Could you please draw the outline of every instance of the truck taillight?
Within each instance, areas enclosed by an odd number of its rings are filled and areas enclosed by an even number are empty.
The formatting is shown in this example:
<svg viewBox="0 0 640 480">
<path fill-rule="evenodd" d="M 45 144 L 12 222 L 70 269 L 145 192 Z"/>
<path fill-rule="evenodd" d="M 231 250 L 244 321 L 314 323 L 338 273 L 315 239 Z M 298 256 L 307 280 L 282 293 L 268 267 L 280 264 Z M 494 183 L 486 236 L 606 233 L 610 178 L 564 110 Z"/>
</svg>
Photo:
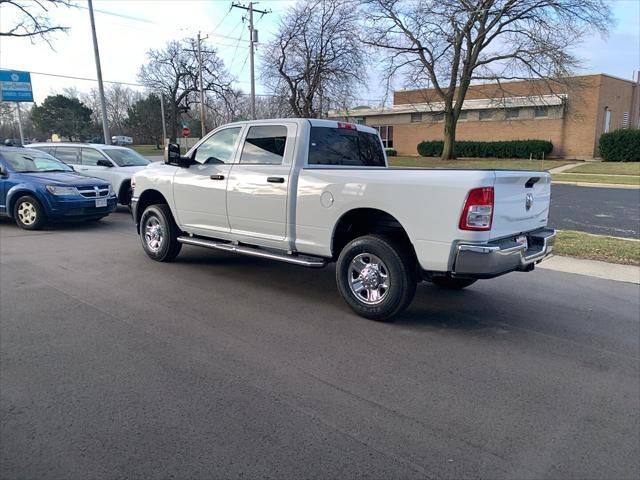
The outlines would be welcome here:
<svg viewBox="0 0 640 480">
<path fill-rule="evenodd" d="M 344 129 L 357 130 L 357 126 L 355 124 L 342 122 L 338 122 L 338 128 Z"/>
<path fill-rule="evenodd" d="M 494 191 L 493 187 L 483 187 L 471 190 L 466 199 L 459 223 L 459 228 L 463 230 L 480 231 L 490 230 L 492 222 L 494 203 Z"/>
</svg>

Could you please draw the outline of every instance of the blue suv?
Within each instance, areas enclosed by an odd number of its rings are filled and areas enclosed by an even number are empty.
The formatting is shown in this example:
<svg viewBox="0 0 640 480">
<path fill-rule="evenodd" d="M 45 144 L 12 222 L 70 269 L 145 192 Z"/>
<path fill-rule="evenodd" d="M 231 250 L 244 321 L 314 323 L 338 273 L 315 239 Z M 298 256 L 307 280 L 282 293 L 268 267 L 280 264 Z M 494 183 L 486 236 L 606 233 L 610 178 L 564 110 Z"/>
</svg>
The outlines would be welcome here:
<svg viewBox="0 0 640 480">
<path fill-rule="evenodd" d="M 0 147 L 0 215 L 6 215 L 13 219 L 19 227 L 30 230 L 38 229 L 48 222 L 82 220 L 99 220 L 116 209 L 117 198 L 108 182 L 78 174 L 70 167 L 44 152 L 38 150 L 12 147 Z"/>
</svg>

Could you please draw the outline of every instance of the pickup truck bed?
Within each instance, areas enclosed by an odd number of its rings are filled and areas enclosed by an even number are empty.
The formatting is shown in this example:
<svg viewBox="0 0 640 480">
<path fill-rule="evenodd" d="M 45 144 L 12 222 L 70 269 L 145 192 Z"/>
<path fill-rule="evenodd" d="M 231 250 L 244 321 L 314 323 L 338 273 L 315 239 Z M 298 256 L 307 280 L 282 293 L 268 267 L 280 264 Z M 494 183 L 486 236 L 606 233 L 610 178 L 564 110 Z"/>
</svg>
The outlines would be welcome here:
<svg viewBox="0 0 640 480">
<path fill-rule="evenodd" d="M 528 271 L 552 251 L 555 232 L 546 228 L 550 201 L 550 176 L 547 172 L 488 170 L 433 170 L 388 168 L 379 137 L 372 128 L 325 120 L 284 119 L 234 123 L 215 130 L 182 158 L 173 146 L 168 147 L 166 164 L 153 164 L 134 176 L 133 213 L 140 231 L 143 247 L 150 257 L 161 261 L 174 259 L 183 243 L 237 252 L 309 266 L 321 266 L 336 260 L 338 286 L 345 300 L 358 314 L 375 319 L 389 319 L 410 304 L 417 280 L 426 279 L 444 287 L 461 288 L 480 278 L 488 278 L 515 270 Z"/>
</svg>

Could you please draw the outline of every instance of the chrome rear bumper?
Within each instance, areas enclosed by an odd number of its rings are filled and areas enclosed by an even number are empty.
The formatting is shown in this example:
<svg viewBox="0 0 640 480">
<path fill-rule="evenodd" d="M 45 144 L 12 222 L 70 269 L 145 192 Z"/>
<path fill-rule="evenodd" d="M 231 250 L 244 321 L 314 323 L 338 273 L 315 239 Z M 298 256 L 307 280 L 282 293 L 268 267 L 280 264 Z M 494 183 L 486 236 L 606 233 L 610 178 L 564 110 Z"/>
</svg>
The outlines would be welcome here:
<svg viewBox="0 0 640 480">
<path fill-rule="evenodd" d="M 457 245 L 452 274 L 454 275 L 481 278 L 489 278 L 513 271 L 527 271 L 532 270 L 535 264 L 540 262 L 552 253 L 556 236 L 556 230 L 547 228 L 526 233 L 528 246 L 516 243 L 515 237 L 500 240 L 483 244 L 461 244 Z"/>
</svg>

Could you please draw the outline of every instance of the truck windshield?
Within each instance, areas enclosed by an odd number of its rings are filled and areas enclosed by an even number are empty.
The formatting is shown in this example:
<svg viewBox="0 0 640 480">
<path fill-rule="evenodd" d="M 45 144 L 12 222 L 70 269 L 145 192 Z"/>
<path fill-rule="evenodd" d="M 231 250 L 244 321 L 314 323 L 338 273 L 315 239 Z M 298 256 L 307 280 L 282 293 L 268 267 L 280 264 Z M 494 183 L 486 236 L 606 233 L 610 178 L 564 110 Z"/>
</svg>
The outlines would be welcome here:
<svg viewBox="0 0 640 480">
<path fill-rule="evenodd" d="M 385 159 L 380 140 L 376 134 L 344 128 L 332 128 L 311 126 L 308 164 L 313 165 L 338 165 L 362 167 L 386 167 Z"/>
<path fill-rule="evenodd" d="M 56 172 L 72 172 L 73 169 L 46 153 L 35 149 L 24 149 L 24 151 L 2 151 L 2 157 L 16 173 Z"/>
<path fill-rule="evenodd" d="M 102 150 L 120 167 L 137 166 L 145 166 L 151 162 L 136 152 L 127 148 L 111 148 Z"/>
</svg>

